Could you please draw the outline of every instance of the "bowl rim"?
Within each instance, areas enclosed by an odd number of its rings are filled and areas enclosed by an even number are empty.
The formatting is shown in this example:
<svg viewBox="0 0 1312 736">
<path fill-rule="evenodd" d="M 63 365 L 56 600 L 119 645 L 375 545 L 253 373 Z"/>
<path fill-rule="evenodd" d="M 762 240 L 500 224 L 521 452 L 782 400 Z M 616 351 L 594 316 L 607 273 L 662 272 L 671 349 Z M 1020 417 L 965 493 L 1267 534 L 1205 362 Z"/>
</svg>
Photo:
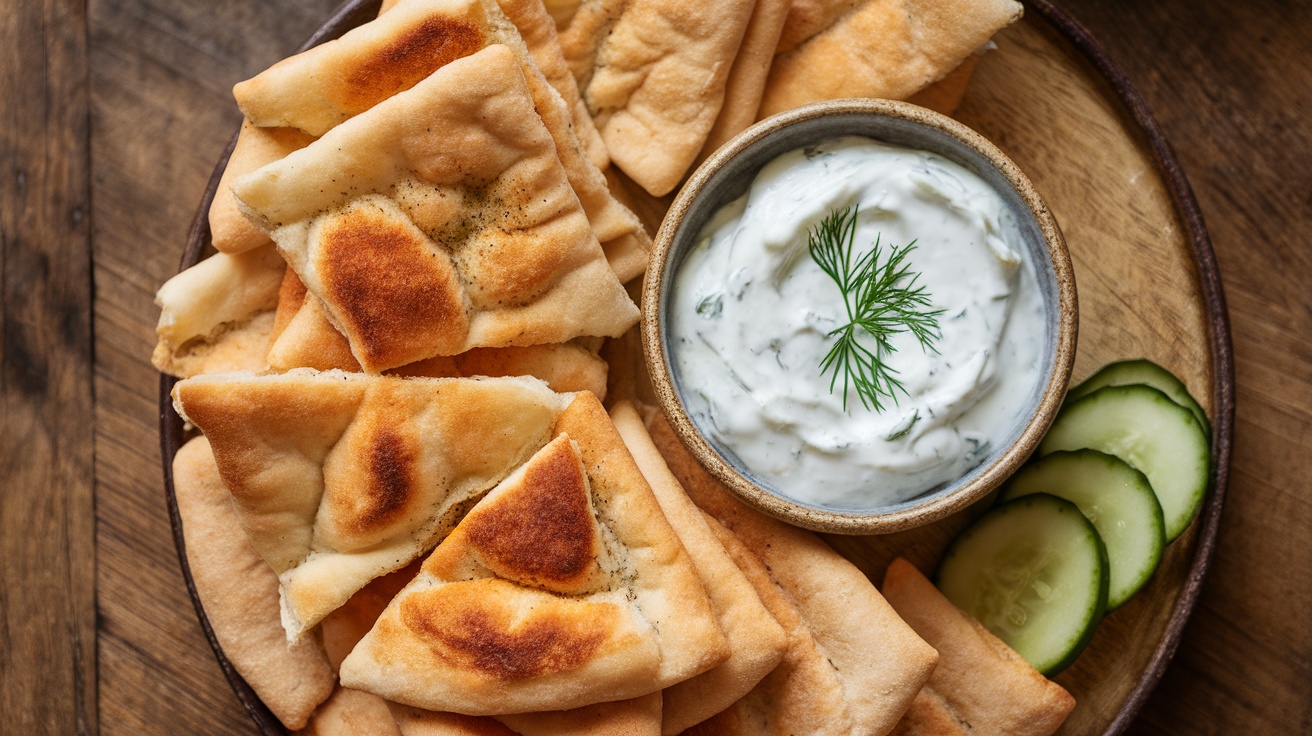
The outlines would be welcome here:
<svg viewBox="0 0 1312 736">
<path fill-rule="evenodd" d="M 999 148 L 969 127 L 949 117 L 911 103 L 876 99 L 844 99 L 809 104 L 762 120 L 736 136 L 703 162 L 680 189 L 655 237 L 642 292 L 641 340 L 645 362 L 657 402 L 679 439 L 710 473 L 741 499 L 757 509 L 789 523 L 820 532 L 842 534 L 881 534 L 907 530 L 942 519 L 984 498 L 1015 472 L 1037 447 L 1061 407 L 1074 363 L 1078 328 L 1078 304 L 1073 267 L 1065 241 L 1053 215 L 1029 178 Z M 809 506 L 787 499 L 753 482 L 724 460 L 697 428 L 679 399 L 662 339 L 662 303 L 665 281 L 673 276 L 667 268 L 675 236 L 689 210 L 710 181 L 727 164 L 759 142 L 799 123 L 832 116 L 872 116 L 892 118 L 930 129 L 951 138 L 981 155 L 1013 188 L 1031 214 L 1047 248 L 1056 283 L 1058 312 L 1052 369 L 1043 378 L 1045 388 L 1027 424 L 1011 446 L 991 462 L 967 471 L 975 477 L 949 493 L 932 495 L 922 503 L 883 512 L 840 511 Z"/>
</svg>

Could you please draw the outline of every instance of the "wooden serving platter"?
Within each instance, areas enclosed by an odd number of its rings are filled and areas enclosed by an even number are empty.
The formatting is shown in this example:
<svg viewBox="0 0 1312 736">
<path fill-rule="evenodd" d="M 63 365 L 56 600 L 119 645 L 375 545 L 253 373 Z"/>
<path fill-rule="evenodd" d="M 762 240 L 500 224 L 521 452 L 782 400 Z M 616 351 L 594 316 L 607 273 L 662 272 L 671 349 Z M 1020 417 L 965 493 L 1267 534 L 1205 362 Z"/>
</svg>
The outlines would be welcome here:
<svg viewBox="0 0 1312 736">
<path fill-rule="evenodd" d="M 1046 0 L 1027 0 L 1025 19 L 995 37 L 997 48 L 980 59 L 963 104 L 954 116 L 992 140 L 1030 176 L 1049 204 L 1064 232 L 1075 266 L 1080 308 L 1078 353 L 1073 379 L 1078 382 L 1108 361 L 1145 356 L 1178 374 L 1213 421 L 1211 485 L 1199 519 L 1167 549 L 1157 575 L 1137 596 L 1105 619 L 1088 650 L 1056 680 L 1073 693 L 1078 703 L 1061 734 L 1119 734 L 1126 729 L 1171 661 L 1214 550 L 1230 459 L 1233 432 L 1234 384 L 1228 321 L 1214 255 L 1191 191 L 1171 151 L 1139 95 L 1083 27 Z M 828 537 L 829 542 L 877 582 L 892 557 L 902 555 L 930 571 L 949 540 L 978 510 L 972 509 L 935 525 L 890 536 Z M 192 586 L 172 486 L 171 459 L 183 440 L 183 428 L 168 399 L 174 379 L 161 379 L 161 437 L 167 494 L 180 561 L 201 623 L 224 672 L 263 734 L 283 734 L 284 730 L 223 656 Z M 612 364 L 611 398 L 648 398 L 638 339 L 634 334 L 608 344 L 605 354 Z M 305 46 L 335 37 L 375 16 L 379 0 L 348 0 Z M 210 244 L 206 214 L 227 158 L 219 163 L 202 200 L 182 263 L 183 269 L 197 262 Z M 637 196 L 635 205 L 653 232 L 670 200 Z"/>
</svg>

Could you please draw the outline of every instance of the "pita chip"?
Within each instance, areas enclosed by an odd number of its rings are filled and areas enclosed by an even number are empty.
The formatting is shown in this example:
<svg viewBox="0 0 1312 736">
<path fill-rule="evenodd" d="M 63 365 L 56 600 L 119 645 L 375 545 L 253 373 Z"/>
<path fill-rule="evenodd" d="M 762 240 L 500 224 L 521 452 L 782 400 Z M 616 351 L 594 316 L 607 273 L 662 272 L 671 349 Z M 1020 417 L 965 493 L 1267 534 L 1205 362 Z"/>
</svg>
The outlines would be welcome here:
<svg viewBox="0 0 1312 736">
<path fill-rule="evenodd" d="M 677 186 L 701 151 L 723 105 L 728 78 L 754 6 L 754 0 L 722 0 L 718 2 L 696 2 L 689 0 L 584 0 L 558 38 L 613 163 L 653 196 L 664 196 Z"/>
<path fill-rule="evenodd" d="M 263 370 L 273 325 L 281 278 L 286 266 L 271 243 L 262 247 L 237 254 L 217 253 L 169 279 L 158 291 L 155 300 L 162 310 L 156 330 L 159 339 L 151 360 L 161 372 L 180 377 L 225 370 Z"/>
<path fill-rule="evenodd" d="M 283 374 L 257 375 L 242 373 L 208 374 L 179 382 L 172 393 L 176 410 L 210 438 L 219 469 L 253 545 L 279 576 L 284 628 L 293 642 L 375 577 L 404 566 L 437 543 L 478 496 L 501 481 L 550 439 L 553 425 L 568 400 L 531 378 L 463 379 L 401 378 L 300 369 Z"/>
<path fill-rule="evenodd" d="M 761 118 L 811 102 L 850 97 L 905 99 L 945 76 L 987 43 L 993 34 L 1020 18 L 1023 7 L 1014 0 L 868 0 L 795 48 L 776 56 L 759 113 Z"/>
<path fill-rule="evenodd" d="M 907 560 L 899 558 L 890 563 L 883 585 L 884 595 L 902 618 L 939 652 L 939 662 L 925 689 L 971 732 L 1008 734 L 1016 736 L 1048 736 L 1056 732 L 1075 705 L 1074 699 L 1060 686 L 1044 677 L 1019 655 L 980 624 L 956 607 Z M 928 726 L 905 731 L 909 734 L 942 733 Z"/>
<path fill-rule="evenodd" d="M 772 579 L 797 610 L 816 643 L 841 680 L 844 704 L 856 734 L 885 734 L 892 730 L 928 679 L 938 657 L 934 649 L 917 635 L 897 614 L 859 569 L 835 552 L 816 535 L 764 515 L 738 501 L 694 459 L 659 413 L 654 413 L 648 429 L 670 469 L 695 503 L 724 525 L 766 566 Z"/>
<path fill-rule="evenodd" d="M 297 732 L 299 736 L 403 736 L 385 701 L 374 695 L 346 688 L 338 687 L 331 696 L 314 714 L 305 728 Z"/>
<path fill-rule="evenodd" d="M 234 188 L 241 203 L 271 228 L 275 242 L 308 290 L 322 301 L 332 324 L 349 339 L 352 354 L 367 372 L 377 372 L 438 355 L 454 355 L 472 348 L 558 343 L 583 335 L 619 335 L 637 320 L 637 310 L 609 267 L 554 152 L 553 141 L 535 113 L 527 85 L 511 50 L 495 45 L 444 66 L 421 83 L 333 129 L 314 144 L 239 180 Z"/>
<path fill-rule="evenodd" d="M 709 719 L 683 732 L 691 736 L 772 736 L 776 734 L 812 734 L 818 736 L 855 736 L 866 732 L 857 729 L 853 713 L 845 699 L 844 682 L 809 628 L 797 607 L 772 579 L 764 564 L 733 534 L 711 516 L 706 514 L 707 523 L 731 557 L 754 587 L 764 604 L 786 633 L 787 648 L 780 664 L 746 695 Z"/>
<path fill-rule="evenodd" d="M 439 356 L 392 369 L 389 374 L 410 377 L 533 376 L 546 382 L 553 391 L 562 393 L 589 390 L 601 397 L 605 396 L 608 368 L 606 362 L 578 340 L 560 344 L 497 348 L 476 348 L 455 356 Z M 267 361 L 270 369 L 283 372 L 297 368 L 358 372 L 362 369 L 351 353 L 348 341 L 331 325 L 319 300 L 311 296 L 291 269 L 287 269 L 281 289 Z"/>
<path fill-rule="evenodd" d="M 173 460 L 173 480 L 177 506 L 183 525 L 188 567 L 206 616 L 226 657 L 272 712 L 288 729 L 302 728 L 315 708 L 332 694 L 336 678 L 319 638 L 310 635 L 289 647 L 282 629 L 277 601 L 278 577 L 253 547 L 243 531 L 231 497 L 221 480 L 208 439 L 202 437 L 193 439 L 179 449 Z"/>
<path fill-rule="evenodd" d="M 391 604 L 341 667 L 342 684 L 420 708 L 474 715 L 530 712 L 638 697 L 693 677 L 723 661 L 730 653 L 693 566 L 598 400 L 578 393 L 555 425 L 555 438 L 481 500 L 424 562 L 420 574 Z"/>
<path fill-rule="evenodd" d="M 725 709 L 751 691 L 783 658 L 787 645 L 785 632 L 764 605 L 750 582 L 723 547 L 701 513 L 685 493 L 652 443 L 640 416 L 631 404 L 623 401 L 611 411 L 616 427 L 692 559 L 693 563 L 707 590 L 718 621 L 728 640 L 731 653 L 727 660 L 703 674 L 670 687 L 664 693 L 662 734 L 677 734 Z"/>
<path fill-rule="evenodd" d="M 511 48 L 528 84 L 537 113 L 551 134 L 561 162 L 598 239 L 622 282 L 633 278 L 643 271 L 623 257 L 635 248 L 648 253 L 652 243 L 636 217 L 611 196 L 599 167 L 605 167 L 607 158 L 559 48 L 551 20 L 538 0 L 414 0 L 398 3 L 378 18 L 330 41 L 281 62 L 233 89 L 241 109 L 259 125 L 289 125 L 316 136 L 392 97 L 411 88 L 448 63 L 497 43 Z"/>
<path fill-rule="evenodd" d="M 862 4 L 863 0 L 790 0 L 787 15 L 775 50 L 775 54 L 783 54 L 794 49 L 804 42 L 827 28 Z"/>
<path fill-rule="evenodd" d="M 244 120 L 210 206 L 208 215 L 212 244 L 218 251 L 226 253 L 239 253 L 272 243 L 268 234 L 251 222 L 243 215 L 231 190 L 232 183 L 238 178 L 304 147 L 315 139 L 295 128 L 262 128 Z"/>
<path fill-rule="evenodd" d="M 725 143 L 755 122 L 777 45 L 793 0 L 757 0 L 726 84 L 725 101 L 697 159 L 698 164 L 707 158 Z"/>
</svg>

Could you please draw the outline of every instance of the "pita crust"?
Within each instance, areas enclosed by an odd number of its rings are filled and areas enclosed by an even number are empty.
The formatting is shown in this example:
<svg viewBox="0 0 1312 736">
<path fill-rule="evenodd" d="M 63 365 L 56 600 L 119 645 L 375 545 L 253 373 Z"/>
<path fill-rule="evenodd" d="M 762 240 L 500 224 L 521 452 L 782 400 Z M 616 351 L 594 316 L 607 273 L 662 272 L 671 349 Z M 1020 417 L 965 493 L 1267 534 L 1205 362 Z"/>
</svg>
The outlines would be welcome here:
<svg viewBox="0 0 1312 736">
<path fill-rule="evenodd" d="M 301 736 L 403 736 L 385 701 L 369 693 L 338 687 L 331 696 L 314 714 L 306 728 L 298 732 Z"/>
<path fill-rule="evenodd" d="M 599 241 L 607 251 L 628 249 L 630 240 L 648 253 L 652 242 L 635 217 L 610 196 L 599 168 L 609 161 L 591 119 L 583 108 L 577 87 L 563 59 L 550 18 L 537 0 L 430 0 L 406 0 L 376 20 L 278 64 L 233 90 L 244 113 L 261 124 L 286 124 L 319 134 L 411 87 L 442 66 L 494 44 L 505 44 L 513 50 L 530 88 L 536 110 L 555 142 L 558 156 Z M 618 278 L 625 282 L 642 272 L 616 260 Z"/>
<path fill-rule="evenodd" d="M 596 704 L 568 711 L 496 716 L 498 720 L 523 736 L 657 736 L 661 733 L 662 711 L 662 692 L 658 691 L 634 699 Z"/>
<path fill-rule="evenodd" d="M 735 59 L 726 84 L 725 102 L 697 160 L 699 164 L 732 138 L 755 122 L 777 45 L 793 0 L 756 0 L 743 40 Z"/>
<path fill-rule="evenodd" d="M 721 543 L 752 584 L 765 606 L 787 633 L 787 649 L 781 663 L 745 696 L 717 715 L 685 732 L 693 736 L 772 736 L 776 734 L 814 734 L 818 736 L 853 736 L 866 733 L 856 728 L 852 711 L 845 699 L 845 684 L 808 627 L 797 607 L 775 582 L 761 560 L 712 516 L 706 515 L 707 522 Z"/>
<path fill-rule="evenodd" d="M 916 697 L 903 718 L 889 736 L 968 736 L 968 731 L 952 712 L 945 701 L 928 685 Z"/>
<path fill-rule="evenodd" d="M 262 369 L 273 322 L 272 311 L 277 304 L 280 274 L 286 269 L 276 250 L 270 245 L 240 254 L 215 254 L 169 279 L 158 291 L 155 300 L 161 311 L 156 330 L 159 339 L 152 358 L 154 365 L 163 372 L 180 377 L 232 367 L 239 369 Z"/>
<path fill-rule="evenodd" d="M 652 439 L 693 501 L 727 527 L 764 563 L 775 583 L 786 593 L 842 681 L 845 701 L 857 733 L 886 734 L 894 727 L 933 671 L 938 654 L 895 613 L 862 572 L 813 534 L 768 517 L 740 503 L 690 455 L 658 412 L 650 425 Z"/>
<path fill-rule="evenodd" d="M 589 160 L 599 169 L 605 169 L 609 164 L 609 156 L 591 118 L 582 102 L 577 85 L 564 61 L 556 36 L 556 23 L 541 0 L 498 0 L 498 5 L 519 31 L 537 66 L 549 82 L 560 94 L 569 110 L 574 131 L 588 153 Z M 380 16 L 396 5 L 399 0 L 383 0 L 379 9 Z"/>
<path fill-rule="evenodd" d="M 208 213 L 212 244 L 219 252 L 239 253 L 272 243 L 268 235 L 243 215 L 231 190 L 232 183 L 238 178 L 306 146 L 315 139 L 294 128 L 261 128 L 244 119 L 234 147 L 217 188 Z"/>
<path fill-rule="evenodd" d="M 1016 736 L 1048 736 L 1057 731 L 1076 703 L 1062 687 L 1048 680 L 993 634 L 957 608 L 909 562 L 900 558 L 890 564 L 884 580 L 884 595 L 902 617 L 939 652 L 939 662 L 926 687 L 942 700 L 951 713 L 974 732 L 1012 734 Z M 910 731 L 917 734 L 935 731 Z"/>
<path fill-rule="evenodd" d="M 293 641 L 372 579 L 399 568 L 428 549 L 450 529 L 466 507 L 544 445 L 566 400 L 534 379 L 407 379 L 302 369 L 279 375 L 211 374 L 182 381 L 174 388 L 175 409 L 210 437 L 220 470 L 254 546 L 280 576 L 284 627 Z"/>
<path fill-rule="evenodd" d="M 870 0 L 800 46 L 775 58 L 759 114 L 761 118 L 814 101 L 853 97 L 905 99 L 943 77 L 986 44 L 993 34 L 1021 17 L 1022 6 L 1013 0 Z"/>
<path fill-rule="evenodd" d="M 791 0 L 786 20 L 776 47 L 776 54 L 783 54 L 792 50 L 807 40 L 828 28 L 841 18 L 857 8 L 864 0 Z"/>
<path fill-rule="evenodd" d="M 495 719 L 487 716 L 470 716 L 446 712 L 435 712 L 393 702 L 387 702 L 402 736 L 521 736 Z"/>
<path fill-rule="evenodd" d="M 317 637 L 306 637 L 290 647 L 286 644 L 276 603 L 277 577 L 253 547 L 242 530 L 230 496 L 220 478 L 208 440 L 202 437 L 193 439 L 179 449 L 173 460 L 173 477 L 176 500 L 183 525 L 188 566 L 207 617 L 219 643 L 230 662 L 280 721 L 291 730 L 304 726 L 312 711 L 334 691 L 335 674 Z"/>
<path fill-rule="evenodd" d="M 731 652 L 730 658 L 708 672 L 670 687 L 664 693 L 662 734 L 677 734 L 725 709 L 752 690 L 781 661 L 787 646 L 786 634 L 764 605 L 748 580 L 725 551 L 701 513 L 683 491 L 652 443 L 641 418 L 631 404 L 623 401 L 612 410 L 612 418 L 626 445 L 652 488 L 663 511 L 691 556 L 694 565 L 707 590 L 718 621 L 727 638 Z"/>
<path fill-rule="evenodd" d="M 595 396 L 578 394 L 556 424 L 556 438 L 478 503 L 424 563 L 420 576 L 396 598 L 341 667 L 342 682 L 415 707 L 474 715 L 520 713 L 638 697 L 701 673 L 728 657 L 728 649 L 691 563 Z"/>
<path fill-rule="evenodd" d="M 544 380 L 553 391 L 564 393 L 588 390 L 605 398 L 608 366 L 596 353 L 576 341 L 561 344 L 497 348 L 476 348 L 455 356 L 439 356 L 392 369 L 389 374 L 410 377 L 532 376 Z M 351 353 L 348 341 L 330 323 L 319 300 L 309 295 L 295 273 L 288 269 L 281 288 L 272 341 L 268 351 L 267 365 L 273 370 L 282 372 L 302 367 L 326 370 L 361 371 L 360 366 Z"/>
<path fill-rule="evenodd" d="M 367 371 L 376 372 L 437 355 L 453 355 L 472 348 L 563 342 L 579 335 L 618 335 L 637 320 L 637 310 L 611 272 L 555 156 L 552 140 L 537 115 L 512 51 L 494 45 L 472 57 L 452 62 L 412 89 L 331 130 L 317 143 L 238 181 L 236 191 L 242 203 L 271 224 L 275 241 L 310 292 L 323 301 L 331 321 L 350 341 L 353 355 Z M 441 141 L 425 133 L 426 129 L 444 131 Z"/>
<path fill-rule="evenodd" d="M 610 163 L 609 154 L 579 92 L 578 86 L 566 62 L 558 40 L 555 23 L 541 0 L 498 0 L 498 5 L 518 30 L 535 64 L 547 81 L 560 95 L 569 112 L 574 131 L 594 167 L 603 171 Z"/>
<path fill-rule="evenodd" d="M 675 189 L 699 154 L 724 102 L 726 83 L 754 5 L 754 0 L 723 0 L 711 3 L 688 0 L 585 0 L 560 36 L 560 43 L 614 163 L 653 196 L 662 196 Z"/>
<path fill-rule="evenodd" d="M 457 714 L 434 712 L 395 703 L 390 704 L 396 719 L 402 726 L 404 736 L 659 736 L 661 721 L 661 700 L 659 691 L 639 698 L 585 706 L 567 711 L 545 712 L 494 716 L 466 716 Z"/>
</svg>

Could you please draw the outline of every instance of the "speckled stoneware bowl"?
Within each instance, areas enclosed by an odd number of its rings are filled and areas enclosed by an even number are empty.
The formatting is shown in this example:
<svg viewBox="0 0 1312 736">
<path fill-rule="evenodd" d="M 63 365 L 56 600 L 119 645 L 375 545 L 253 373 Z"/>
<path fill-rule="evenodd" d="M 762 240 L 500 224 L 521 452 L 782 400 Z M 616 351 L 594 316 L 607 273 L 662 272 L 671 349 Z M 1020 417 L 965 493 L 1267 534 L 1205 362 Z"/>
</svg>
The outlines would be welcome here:
<svg viewBox="0 0 1312 736">
<path fill-rule="evenodd" d="M 1057 224 L 1031 182 L 1010 159 L 980 135 L 948 117 L 911 104 L 879 100 L 841 100 L 810 105 L 764 120 L 730 141 L 697 169 L 674 201 L 658 232 L 643 292 L 642 342 L 647 366 L 661 408 L 683 442 L 707 469 L 747 503 L 782 520 L 818 531 L 845 534 L 890 533 L 930 523 L 958 511 L 992 492 L 1018 468 L 1037 446 L 1056 415 L 1066 391 L 1075 354 L 1077 330 L 1076 290 L 1069 254 Z M 703 433 L 690 416 L 681 395 L 678 371 L 669 354 L 667 311 L 675 275 L 706 222 L 724 205 L 743 194 L 762 167 L 782 153 L 829 139 L 856 134 L 895 145 L 933 152 L 966 167 L 998 191 L 1016 219 L 1028 260 L 1033 264 L 1047 317 L 1040 379 L 1019 414 L 1010 436 L 974 468 L 952 482 L 929 489 L 908 501 L 856 510 L 834 510 L 788 498 L 788 488 L 776 488 L 755 476 L 736 456 Z"/>
</svg>

